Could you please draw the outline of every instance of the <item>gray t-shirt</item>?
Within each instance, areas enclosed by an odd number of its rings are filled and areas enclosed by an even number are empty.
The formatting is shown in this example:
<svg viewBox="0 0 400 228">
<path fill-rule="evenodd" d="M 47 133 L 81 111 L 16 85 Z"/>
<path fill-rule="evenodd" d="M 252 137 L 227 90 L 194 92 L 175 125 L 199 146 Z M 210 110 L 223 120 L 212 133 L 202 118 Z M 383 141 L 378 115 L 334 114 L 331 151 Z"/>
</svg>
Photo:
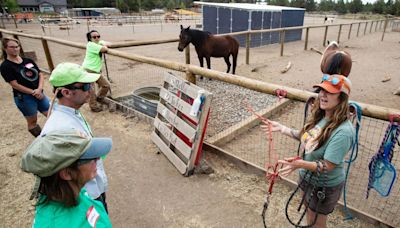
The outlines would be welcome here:
<svg viewBox="0 0 400 228">
<path fill-rule="evenodd" d="M 326 119 L 322 119 L 316 126 L 309 131 L 303 134 L 301 141 L 301 148 L 304 149 L 304 160 L 309 161 L 326 160 L 336 165 L 336 166 L 333 170 L 328 172 L 326 180 L 323 175 L 316 179 L 316 185 L 319 186 L 325 185 L 327 187 L 337 186 L 345 180 L 344 165 L 344 160 L 346 155 L 351 148 L 355 140 L 355 131 L 353 126 L 349 120 L 342 123 L 338 128 L 334 130 L 326 143 L 316 150 L 317 142 L 313 140 L 320 134 L 327 121 Z M 300 173 L 301 177 L 304 177 L 305 170 L 301 168 Z"/>
</svg>

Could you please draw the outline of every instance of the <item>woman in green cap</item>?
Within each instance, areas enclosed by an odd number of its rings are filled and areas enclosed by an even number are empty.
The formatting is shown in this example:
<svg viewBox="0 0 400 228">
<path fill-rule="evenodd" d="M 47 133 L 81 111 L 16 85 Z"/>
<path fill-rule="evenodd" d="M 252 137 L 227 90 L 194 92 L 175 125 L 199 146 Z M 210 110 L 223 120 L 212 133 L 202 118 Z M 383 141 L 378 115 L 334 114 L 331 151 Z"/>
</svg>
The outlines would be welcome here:
<svg viewBox="0 0 400 228">
<path fill-rule="evenodd" d="M 70 228 L 99 227 L 112 227 L 107 213 L 102 203 L 91 198 L 83 187 L 86 183 L 97 175 L 96 162 L 99 158 L 109 153 L 112 147 L 112 140 L 109 138 L 90 138 L 81 132 L 74 130 L 60 130 L 53 131 L 36 138 L 28 148 L 22 157 L 21 163 L 21 167 L 23 171 L 35 174 L 37 179 L 31 199 L 39 194 L 33 227 L 66 227 Z"/>
</svg>

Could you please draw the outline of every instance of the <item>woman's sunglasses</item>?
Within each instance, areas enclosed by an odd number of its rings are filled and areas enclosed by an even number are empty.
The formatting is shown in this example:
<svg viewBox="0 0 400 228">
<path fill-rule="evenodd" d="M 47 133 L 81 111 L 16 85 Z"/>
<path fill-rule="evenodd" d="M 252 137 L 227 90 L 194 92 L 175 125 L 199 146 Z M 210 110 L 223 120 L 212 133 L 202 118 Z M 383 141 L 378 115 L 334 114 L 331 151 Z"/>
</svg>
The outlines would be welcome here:
<svg viewBox="0 0 400 228">
<path fill-rule="evenodd" d="M 91 87 L 91 84 L 89 83 L 83 83 L 82 86 L 78 87 L 79 86 L 68 85 L 70 86 L 65 86 L 65 88 L 72 90 L 81 90 L 85 92 L 89 91 Z"/>
<path fill-rule="evenodd" d="M 337 85 L 339 84 L 341 80 L 339 78 L 325 74 L 324 76 L 323 74 L 322 81 L 327 81 L 331 83 L 333 85 Z"/>
<path fill-rule="evenodd" d="M 100 38 L 100 35 L 96 36 L 91 36 L 93 39 Z"/>
</svg>

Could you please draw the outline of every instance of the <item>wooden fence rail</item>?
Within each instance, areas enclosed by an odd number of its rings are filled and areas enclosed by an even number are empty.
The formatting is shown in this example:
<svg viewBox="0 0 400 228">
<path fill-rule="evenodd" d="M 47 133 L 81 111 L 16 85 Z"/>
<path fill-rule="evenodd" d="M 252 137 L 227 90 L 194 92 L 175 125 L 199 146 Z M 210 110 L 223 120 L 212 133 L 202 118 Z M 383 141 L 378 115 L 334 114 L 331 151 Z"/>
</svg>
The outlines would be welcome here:
<svg viewBox="0 0 400 228">
<path fill-rule="evenodd" d="M 385 22 L 385 25 L 393 20 L 386 19 L 384 20 L 380 20 L 361 22 L 356 22 L 336 24 L 326 25 L 318 25 L 302 26 L 279 28 L 270 29 L 254 30 L 244 31 L 217 35 L 230 35 L 234 36 L 239 35 L 246 35 L 246 58 L 245 63 L 250 65 L 250 52 L 251 34 L 256 34 L 268 32 L 279 32 L 283 37 L 287 31 L 292 31 L 301 29 L 305 29 L 306 31 L 304 50 L 308 50 L 309 30 L 313 28 L 321 28 L 325 27 L 325 31 L 324 38 L 322 42 L 325 47 L 328 32 L 328 28 L 334 26 L 339 26 L 339 30 L 338 35 L 337 42 L 340 43 L 340 38 L 343 25 L 344 26 L 349 25 L 350 27 L 348 35 L 348 40 L 351 36 L 351 31 L 354 24 L 358 24 L 357 36 L 358 36 L 361 23 L 366 23 L 364 31 L 364 36 L 365 34 L 368 22 L 371 22 L 370 33 L 371 33 L 374 21 L 375 23 L 375 31 L 379 22 Z M 110 45 L 110 48 L 122 48 L 127 47 L 149 45 L 169 43 L 178 42 L 180 39 L 175 38 L 171 39 L 156 40 L 144 41 L 115 42 Z M 8 30 L 0 29 L 0 31 L 11 35 L 15 35 L 35 39 L 43 39 L 55 42 L 57 43 L 58 39 L 57 38 L 47 37 L 10 31 Z M 284 40 L 280 39 L 280 56 L 283 56 L 284 46 Z M 76 43 L 71 43 L 71 45 L 77 45 L 79 46 L 72 46 L 80 48 L 82 47 Z M 385 31 L 387 26 L 385 26 L 382 37 L 382 42 L 383 40 Z M 185 57 L 190 59 L 190 55 L 185 55 Z M 191 62 L 187 58 L 185 62 Z"/>
<path fill-rule="evenodd" d="M 244 76 L 234 75 L 227 73 L 220 72 L 203 68 L 193 65 L 175 62 L 149 57 L 142 56 L 117 50 L 109 49 L 107 54 L 118 57 L 139 62 L 161 67 L 186 73 L 188 80 L 193 81 L 194 75 L 200 75 L 209 78 L 225 82 L 253 90 L 264 93 L 275 95 L 277 89 L 283 89 L 287 91 L 287 98 L 304 102 L 311 96 L 316 96 L 316 94 L 307 91 L 270 83 L 248 78 Z M 87 48 L 85 44 L 60 39 L 51 37 L 27 34 L 0 29 L 1 37 L 3 33 L 17 36 L 21 36 L 34 39 L 39 39 L 46 42 L 42 42 L 44 50 L 48 49 L 50 54 L 46 54 L 46 60 L 48 61 L 49 69 L 54 68 L 51 58 L 50 51 L 47 42 L 54 42 L 63 45 L 83 49 Z M 400 110 L 362 103 L 358 102 L 363 110 L 363 115 L 374 118 L 384 120 L 389 120 L 389 114 L 396 114 L 400 113 Z M 285 29 L 280 29 L 279 31 L 285 32 Z M 283 47 L 280 52 L 283 53 Z"/>
</svg>

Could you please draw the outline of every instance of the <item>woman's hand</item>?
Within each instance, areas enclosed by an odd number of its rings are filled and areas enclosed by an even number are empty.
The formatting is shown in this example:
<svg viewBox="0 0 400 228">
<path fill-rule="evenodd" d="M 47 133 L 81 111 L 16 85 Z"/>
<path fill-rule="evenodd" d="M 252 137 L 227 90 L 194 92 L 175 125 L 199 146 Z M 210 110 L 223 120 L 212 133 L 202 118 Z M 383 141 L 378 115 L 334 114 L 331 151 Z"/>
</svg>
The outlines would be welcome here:
<svg viewBox="0 0 400 228">
<path fill-rule="evenodd" d="M 299 166 L 302 160 L 302 159 L 298 157 L 293 157 L 295 158 L 286 158 L 283 160 L 278 160 L 278 164 L 280 164 L 284 167 L 280 169 L 279 168 L 278 173 L 282 176 L 287 176 L 297 169 L 301 167 Z"/>
<path fill-rule="evenodd" d="M 273 121 L 269 120 L 268 119 L 268 124 L 264 122 L 263 123 L 261 126 L 261 129 L 266 132 L 270 131 L 269 130 L 269 124 L 271 124 L 272 133 L 273 132 L 281 131 L 279 132 L 283 133 L 283 129 L 288 127 L 286 127 L 278 122 Z"/>
<path fill-rule="evenodd" d="M 34 89 L 32 93 L 32 97 L 33 96 L 38 99 L 41 100 L 42 100 L 44 96 L 43 94 L 43 90 L 40 88 L 36 88 L 38 89 Z"/>
</svg>

